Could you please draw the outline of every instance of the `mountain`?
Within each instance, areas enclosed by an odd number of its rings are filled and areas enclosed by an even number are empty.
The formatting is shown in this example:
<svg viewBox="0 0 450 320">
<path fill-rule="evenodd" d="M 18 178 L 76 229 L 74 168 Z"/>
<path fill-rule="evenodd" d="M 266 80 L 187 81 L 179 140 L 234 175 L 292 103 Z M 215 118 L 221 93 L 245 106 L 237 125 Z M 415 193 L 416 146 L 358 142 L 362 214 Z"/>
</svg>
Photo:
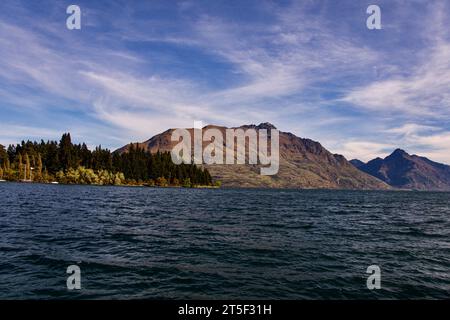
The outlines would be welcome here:
<svg viewBox="0 0 450 320">
<path fill-rule="evenodd" d="M 383 181 L 396 188 L 422 190 L 450 191 L 450 166 L 432 161 L 424 157 L 409 154 L 402 149 L 396 149 L 393 153 L 383 159 L 379 157 L 358 168 L 361 170 Z"/>
<path fill-rule="evenodd" d="M 353 159 L 349 161 L 349 162 L 357 168 L 359 168 L 365 165 L 366 164 L 362 161 L 357 159 Z"/>
<path fill-rule="evenodd" d="M 215 179 L 221 180 L 223 186 L 232 187 L 258 187 L 281 188 L 317 188 L 340 189 L 390 189 L 387 184 L 357 169 L 341 155 L 333 154 L 327 150 L 319 143 L 309 139 L 300 138 L 291 133 L 281 131 L 279 135 L 280 157 L 279 173 L 272 176 L 260 176 L 259 165 L 204 165 Z M 171 134 L 174 129 L 170 129 L 144 142 L 137 144 L 142 148 L 153 153 L 159 151 L 171 151 L 176 142 L 171 142 Z M 246 129 L 250 128 L 261 129 L 275 128 L 271 123 L 263 123 L 259 125 L 246 125 L 234 128 Z M 225 135 L 226 127 L 209 125 L 202 129 L 216 128 Z M 115 151 L 118 152 L 127 152 L 129 144 Z M 193 129 L 187 129 L 192 135 Z M 225 148 L 224 153 L 228 152 Z"/>
</svg>

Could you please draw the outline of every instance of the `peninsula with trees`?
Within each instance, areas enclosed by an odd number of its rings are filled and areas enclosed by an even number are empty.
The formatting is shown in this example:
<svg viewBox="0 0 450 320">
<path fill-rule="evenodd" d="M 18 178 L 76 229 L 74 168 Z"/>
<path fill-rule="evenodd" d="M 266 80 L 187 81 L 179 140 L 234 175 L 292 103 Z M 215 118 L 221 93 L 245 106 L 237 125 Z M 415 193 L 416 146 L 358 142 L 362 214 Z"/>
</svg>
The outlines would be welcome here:
<svg viewBox="0 0 450 320">
<path fill-rule="evenodd" d="M 170 152 L 161 152 L 151 153 L 136 145 L 131 144 L 126 153 L 112 152 L 99 146 L 92 151 L 88 149 L 87 144 L 73 144 L 69 133 L 65 133 L 59 142 L 55 141 L 43 141 L 39 142 L 23 141 L 19 144 L 6 147 L 0 145 L 0 180 L 27 182 L 74 184 L 116 185 L 140 185 L 165 187 L 170 186 L 197 187 L 202 186 L 213 186 L 213 180 L 207 169 L 188 164 L 176 165 L 172 162 Z"/>
</svg>

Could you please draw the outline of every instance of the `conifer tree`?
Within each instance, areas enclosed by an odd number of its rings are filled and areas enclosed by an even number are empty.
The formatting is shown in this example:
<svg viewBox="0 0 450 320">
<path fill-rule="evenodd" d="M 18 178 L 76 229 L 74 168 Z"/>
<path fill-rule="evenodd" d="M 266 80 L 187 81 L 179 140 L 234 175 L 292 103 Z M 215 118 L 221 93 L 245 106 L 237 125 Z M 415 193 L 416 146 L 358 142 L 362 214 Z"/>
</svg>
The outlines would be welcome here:
<svg viewBox="0 0 450 320">
<path fill-rule="evenodd" d="M 18 178 L 21 179 L 23 178 L 24 170 L 23 164 L 22 162 L 23 158 L 22 160 L 22 154 L 19 153 L 18 158 Z"/>
<path fill-rule="evenodd" d="M 73 161 L 72 157 L 73 155 L 72 149 L 72 145 L 70 133 L 64 133 L 60 141 L 59 148 L 59 158 L 60 164 L 63 170 L 66 170 L 72 167 Z"/>
<path fill-rule="evenodd" d="M 8 156 L 5 160 L 4 165 L 4 172 L 9 172 L 10 168 L 10 161 Z"/>
<path fill-rule="evenodd" d="M 10 145 L 6 151 L 0 147 L 0 165 L 4 175 L 8 180 L 15 179 L 31 180 L 31 167 L 35 167 L 35 181 L 51 181 L 55 179 L 63 183 L 101 183 L 105 184 L 144 183 L 151 185 L 158 180 L 159 184 L 186 185 L 212 185 L 212 179 L 208 171 L 192 164 L 184 164 L 176 165 L 172 162 L 170 152 L 157 152 L 152 154 L 136 144 L 130 144 L 125 152 L 112 152 L 100 146 L 91 151 L 87 148 L 86 144 L 72 144 L 70 133 L 65 133 L 59 143 L 55 141 L 39 142 L 24 141 L 16 145 Z"/>
<path fill-rule="evenodd" d="M 24 180 L 31 180 L 31 169 L 30 160 L 28 154 L 25 154 L 25 165 Z"/>
<path fill-rule="evenodd" d="M 41 155 L 39 152 L 38 156 L 36 172 L 36 178 L 39 180 L 43 179 L 42 178 L 42 171 L 43 167 Z"/>
</svg>

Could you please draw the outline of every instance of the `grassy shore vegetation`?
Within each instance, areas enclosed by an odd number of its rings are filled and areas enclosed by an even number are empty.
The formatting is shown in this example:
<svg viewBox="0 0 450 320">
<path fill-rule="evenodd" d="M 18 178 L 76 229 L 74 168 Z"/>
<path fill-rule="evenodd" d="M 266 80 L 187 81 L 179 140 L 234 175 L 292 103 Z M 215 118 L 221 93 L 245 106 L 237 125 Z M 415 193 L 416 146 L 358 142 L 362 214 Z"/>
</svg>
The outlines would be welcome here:
<svg viewBox="0 0 450 320">
<path fill-rule="evenodd" d="M 72 144 L 70 133 L 65 133 L 59 143 L 55 141 L 39 142 L 24 141 L 20 144 L 10 146 L 6 149 L 0 144 L 0 179 L 11 181 L 22 181 L 47 183 L 56 182 L 66 184 L 126 185 L 171 186 L 193 187 L 221 185 L 217 182 L 213 183 L 211 176 L 207 170 L 190 164 L 175 165 L 171 159 L 170 153 L 161 153 L 151 154 L 136 146 L 132 145 L 126 153 L 111 153 L 108 149 L 104 149 L 100 146 L 91 151 L 87 148 L 86 144 Z"/>
</svg>

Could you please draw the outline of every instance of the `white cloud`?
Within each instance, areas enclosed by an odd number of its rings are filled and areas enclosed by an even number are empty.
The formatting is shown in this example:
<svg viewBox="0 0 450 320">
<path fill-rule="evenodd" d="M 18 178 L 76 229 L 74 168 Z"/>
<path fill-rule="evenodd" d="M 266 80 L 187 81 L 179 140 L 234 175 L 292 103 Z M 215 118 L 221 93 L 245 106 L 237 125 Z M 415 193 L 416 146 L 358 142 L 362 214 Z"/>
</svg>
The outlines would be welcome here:
<svg viewBox="0 0 450 320">
<path fill-rule="evenodd" d="M 414 139 L 413 142 L 417 147 L 411 149 L 416 153 L 422 156 L 425 156 L 429 158 L 434 161 L 445 163 L 450 165 L 450 132 L 449 131 L 427 136 L 422 136 L 410 137 Z M 426 148 L 425 150 L 424 145 Z"/>
<path fill-rule="evenodd" d="M 400 127 L 388 129 L 385 132 L 391 136 L 390 139 L 400 144 L 410 153 L 415 153 L 419 155 L 428 157 L 432 160 L 445 163 L 450 164 L 450 132 L 437 127 L 412 123 L 408 123 Z"/>
<path fill-rule="evenodd" d="M 393 54 L 403 58 L 397 66 L 391 66 L 388 73 L 383 78 L 352 89 L 340 100 L 352 104 L 358 108 L 380 113 L 384 115 L 392 114 L 417 119 L 425 117 L 429 119 L 435 119 L 445 116 L 450 116 L 450 67 L 450 43 L 447 38 L 448 32 L 447 17 L 444 13 L 447 9 L 445 2 L 441 1 L 430 4 L 427 11 L 422 13 L 422 21 L 417 21 L 417 27 L 423 45 L 415 50 L 401 51 Z M 385 65 L 389 65 L 391 62 L 386 61 Z"/>
<path fill-rule="evenodd" d="M 365 162 L 369 161 L 377 157 L 383 158 L 393 151 L 397 147 L 393 144 L 376 142 L 370 141 L 363 141 L 358 140 L 354 141 L 349 141 L 344 143 L 336 152 L 343 155 L 348 159 L 352 159 L 355 158 Z"/>
<path fill-rule="evenodd" d="M 13 123 L 9 124 L 2 123 L 0 127 L 0 135 L 2 138 L 1 144 L 5 146 L 12 144 L 16 144 L 23 140 L 25 141 L 35 139 L 40 139 L 44 137 L 54 136 L 56 137 L 61 134 L 59 131 L 50 129 L 29 126 L 25 126 L 18 124 Z"/>
<path fill-rule="evenodd" d="M 419 67 L 416 67 L 410 76 L 396 76 L 390 79 L 377 81 L 366 86 L 354 89 L 345 96 L 342 101 L 351 103 L 361 108 L 386 113 L 396 113 L 408 114 L 416 116 L 439 117 L 443 115 L 450 115 L 450 92 L 448 89 L 450 86 L 450 44 L 442 43 L 432 50 Z"/>
<path fill-rule="evenodd" d="M 413 123 L 406 123 L 400 127 L 390 128 L 391 129 L 386 129 L 385 132 L 390 133 L 398 134 L 406 136 L 411 136 L 419 133 L 426 132 L 434 131 L 438 131 L 441 129 L 440 128 L 433 126 L 419 124 Z"/>
</svg>

